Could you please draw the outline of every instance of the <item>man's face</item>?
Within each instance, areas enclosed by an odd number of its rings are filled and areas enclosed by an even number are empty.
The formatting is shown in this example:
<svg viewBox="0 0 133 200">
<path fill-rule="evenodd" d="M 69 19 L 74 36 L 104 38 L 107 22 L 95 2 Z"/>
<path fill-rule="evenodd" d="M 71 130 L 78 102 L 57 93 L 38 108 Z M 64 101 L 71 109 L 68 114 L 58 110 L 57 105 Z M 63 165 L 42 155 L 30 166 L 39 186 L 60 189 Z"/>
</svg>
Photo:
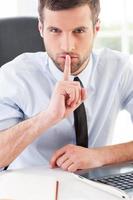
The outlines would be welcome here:
<svg viewBox="0 0 133 200">
<path fill-rule="evenodd" d="M 91 17 L 91 13 L 90 9 L 88 5 L 86 5 L 79 7 L 65 10 L 57 11 L 52 11 L 48 9 L 44 8 L 44 20 L 43 24 L 39 23 L 39 26 L 40 32 L 43 38 L 46 50 L 48 54 L 54 62 L 58 68 L 62 71 L 64 71 L 64 67 L 65 59 L 66 55 L 69 54 L 71 58 L 71 73 L 76 75 L 77 74 L 81 72 L 86 66 L 89 60 L 90 54 L 92 50 L 94 38 L 96 33 L 96 26 L 97 25 L 93 26 Z"/>
</svg>

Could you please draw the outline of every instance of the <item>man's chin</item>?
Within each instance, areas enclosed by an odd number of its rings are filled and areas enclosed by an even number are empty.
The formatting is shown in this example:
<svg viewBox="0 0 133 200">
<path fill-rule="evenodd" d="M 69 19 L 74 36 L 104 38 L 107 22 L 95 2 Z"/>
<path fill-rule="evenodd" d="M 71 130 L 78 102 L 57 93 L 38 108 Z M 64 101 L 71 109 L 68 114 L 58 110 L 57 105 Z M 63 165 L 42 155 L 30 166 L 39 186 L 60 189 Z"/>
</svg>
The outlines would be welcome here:
<svg viewBox="0 0 133 200">
<path fill-rule="evenodd" d="M 80 67 L 76 65 L 72 65 L 71 68 L 71 74 L 76 74 L 74 73 L 78 71 Z M 64 65 L 60 64 L 56 64 L 57 68 L 61 71 L 64 72 Z"/>
</svg>

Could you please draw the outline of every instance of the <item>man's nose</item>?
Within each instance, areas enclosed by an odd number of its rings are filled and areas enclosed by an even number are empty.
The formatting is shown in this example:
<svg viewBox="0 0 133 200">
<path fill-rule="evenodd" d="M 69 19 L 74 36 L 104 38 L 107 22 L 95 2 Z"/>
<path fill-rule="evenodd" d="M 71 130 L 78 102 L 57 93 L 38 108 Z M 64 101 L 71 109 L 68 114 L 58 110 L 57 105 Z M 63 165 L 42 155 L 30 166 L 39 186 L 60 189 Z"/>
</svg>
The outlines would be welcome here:
<svg viewBox="0 0 133 200">
<path fill-rule="evenodd" d="M 73 36 L 70 34 L 63 34 L 61 38 L 60 44 L 61 48 L 62 51 L 66 52 L 70 52 L 74 50 L 75 48 L 75 41 L 74 36 Z"/>
</svg>

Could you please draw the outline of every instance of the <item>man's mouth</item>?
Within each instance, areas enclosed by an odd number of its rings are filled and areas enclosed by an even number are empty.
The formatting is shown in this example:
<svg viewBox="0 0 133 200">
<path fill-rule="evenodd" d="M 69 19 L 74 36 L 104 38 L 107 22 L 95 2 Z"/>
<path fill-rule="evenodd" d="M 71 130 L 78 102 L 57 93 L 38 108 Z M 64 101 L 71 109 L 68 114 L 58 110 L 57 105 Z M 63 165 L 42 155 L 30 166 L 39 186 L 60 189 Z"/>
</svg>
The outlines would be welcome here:
<svg viewBox="0 0 133 200">
<path fill-rule="evenodd" d="M 64 58 L 65 60 L 66 56 L 67 55 L 69 55 L 71 59 L 78 58 L 78 56 L 76 55 L 62 54 L 57 57 L 62 58 Z"/>
</svg>

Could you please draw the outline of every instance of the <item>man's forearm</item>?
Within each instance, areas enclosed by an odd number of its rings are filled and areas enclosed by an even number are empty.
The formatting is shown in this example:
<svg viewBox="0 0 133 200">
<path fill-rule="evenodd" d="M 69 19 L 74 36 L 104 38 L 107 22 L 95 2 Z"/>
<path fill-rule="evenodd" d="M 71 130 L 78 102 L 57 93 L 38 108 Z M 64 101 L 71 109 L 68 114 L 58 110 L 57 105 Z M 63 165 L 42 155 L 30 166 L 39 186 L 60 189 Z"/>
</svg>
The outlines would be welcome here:
<svg viewBox="0 0 133 200">
<path fill-rule="evenodd" d="M 51 117 L 49 116 L 48 116 L 47 112 L 42 112 L 40 113 L 34 117 L 24 121 L 5 131 L 1 131 L 0 134 L 0 168 L 9 165 L 22 151 L 46 130 L 53 125 L 53 121 Z"/>
<path fill-rule="evenodd" d="M 133 159 L 133 141 L 130 142 L 119 144 L 103 147 L 102 146 L 99 150 L 99 156 L 101 157 L 103 165 L 106 165 L 111 164 L 124 162 L 128 161 L 132 161 Z"/>
</svg>

